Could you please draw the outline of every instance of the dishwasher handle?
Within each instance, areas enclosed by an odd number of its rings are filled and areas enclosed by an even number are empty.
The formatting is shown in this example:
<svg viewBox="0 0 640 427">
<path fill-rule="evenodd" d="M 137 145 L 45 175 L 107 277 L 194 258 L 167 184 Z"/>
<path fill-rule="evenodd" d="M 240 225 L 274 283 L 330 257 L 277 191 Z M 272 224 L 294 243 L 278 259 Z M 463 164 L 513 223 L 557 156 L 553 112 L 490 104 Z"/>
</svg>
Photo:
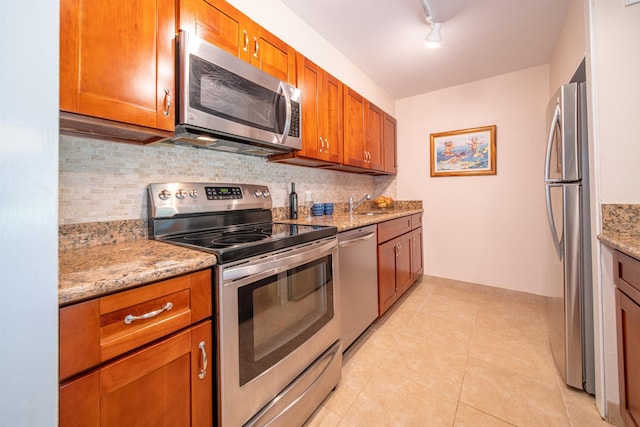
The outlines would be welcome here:
<svg viewBox="0 0 640 427">
<path fill-rule="evenodd" d="M 369 240 L 375 236 L 377 234 L 374 232 L 370 232 L 363 236 L 356 238 L 343 241 L 339 243 L 339 247 L 347 247 L 360 242 Z"/>
</svg>

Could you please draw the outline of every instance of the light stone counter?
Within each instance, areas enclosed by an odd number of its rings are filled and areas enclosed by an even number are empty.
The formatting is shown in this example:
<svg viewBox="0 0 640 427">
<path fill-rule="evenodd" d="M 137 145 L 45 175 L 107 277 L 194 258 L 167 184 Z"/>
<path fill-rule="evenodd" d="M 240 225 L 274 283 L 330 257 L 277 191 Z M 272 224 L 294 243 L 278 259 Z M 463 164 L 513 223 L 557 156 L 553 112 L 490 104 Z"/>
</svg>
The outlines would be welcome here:
<svg viewBox="0 0 640 427">
<path fill-rule="evenodd" d="M 329 216 L 300 216 L 297 220 L 279 219 L 278 222 L 299 224 L 318 225 L 334 226 L 338 228 L 338 232 L 341 232 L 378 223 L 405 216 L 422 213 L 423 209 L 399 209 L 379 210 L 371 211 L 377 214 L 369 215 L 362 214 L 369 211 L 357 211 L 353 215 L 346 212 L 334 212 L 334 214 Z"/>
<path fill-rule="evenodd" d="M 602 233 L 597 237 L 601 242 L 610 247 L 637 259 L 640 259 L 640 205 L 636 204 L 602 204 Z"/>
<path fill-rule="evenodd" d="M 152 240 L 139 240 L 70 249 L 60 249 L 59 257 L 58 303 L 62 306 L 141 285 L 211 267 L 216 263 L 215 255 Z"/>
</svg>

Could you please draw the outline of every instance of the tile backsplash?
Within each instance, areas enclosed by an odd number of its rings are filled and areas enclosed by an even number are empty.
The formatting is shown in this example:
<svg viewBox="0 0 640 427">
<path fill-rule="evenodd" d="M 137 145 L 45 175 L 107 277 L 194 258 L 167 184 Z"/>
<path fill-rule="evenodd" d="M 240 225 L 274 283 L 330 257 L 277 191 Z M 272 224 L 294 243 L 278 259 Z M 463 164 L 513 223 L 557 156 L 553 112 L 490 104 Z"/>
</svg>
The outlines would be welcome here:
<svg viewBox="0 0 640 427">
<path fill-rule="evenodd" d="M 299 200 L 303 203 L 306 191 L 311 191 L 314 202 L 346 202 L 350 196 L 359 197 L 368 192 L 375 196 L 383 194 L 396 198 L 396 180 L 394 176 L 372 176 L 272 163 L 263 158 L 163 144 L 140 146 L 68 136 L 60 136 L 59 156 L 59 223 L 64 224 L 141 219 L 145 219 L 147 215 L 146 187 L 148 183 L 184 181 L 242 183 L 251 183 L 267 185 L 272 193 L 274 207 L 286 207 L 291 182 L 295 182 Z"/>
</svg>

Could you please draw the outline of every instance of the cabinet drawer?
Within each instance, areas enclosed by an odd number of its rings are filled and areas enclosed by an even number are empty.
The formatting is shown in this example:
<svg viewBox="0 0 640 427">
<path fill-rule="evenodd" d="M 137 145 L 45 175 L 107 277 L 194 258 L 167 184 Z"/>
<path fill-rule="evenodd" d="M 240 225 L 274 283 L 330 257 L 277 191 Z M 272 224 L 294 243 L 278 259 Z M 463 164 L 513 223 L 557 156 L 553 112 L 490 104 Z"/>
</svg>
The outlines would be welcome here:
<svg viewBox="0 0 640 427">
<path fill-rule="evenodd" d="M 411 215 L 411 228 L 414 229 L 418 228 L 422 226 L 422 213 L 418 213 L 420 214 L 415 214 Z"/>
<path fill-rule="evenodd" d="M 614 281 L 617 286 L 638 304 L 640 304 L 640 261 L 626 255 L 616 250 L 614 257 Z"/>
<path fill-rule="evenodd" d="M 377 237 L 378 235 L 378 243 L 384 242 L 408 232 L 411 231 L 412 227 L 411 225 L 412 219 L 410 215 L 403 217 L 383 222 L 378 224 Z"/>
<path fill-rule="evenodd" d="M 205 270 L 178 277 L 66 307 L 60 309 L 60 378 L 64 379 L 145 344 L 211 316 L 212 309 L 211 288 L 211 270 Z"/>
</svg>

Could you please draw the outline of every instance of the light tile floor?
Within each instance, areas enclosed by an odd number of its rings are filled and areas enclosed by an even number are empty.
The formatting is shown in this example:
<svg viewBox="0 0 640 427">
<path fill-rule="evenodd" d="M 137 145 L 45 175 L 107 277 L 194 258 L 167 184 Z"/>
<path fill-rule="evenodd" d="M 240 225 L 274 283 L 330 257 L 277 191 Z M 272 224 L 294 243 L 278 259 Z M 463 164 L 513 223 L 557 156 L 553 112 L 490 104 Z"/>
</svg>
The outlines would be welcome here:
<svg viewBox="0 0 640 427">
<path fill-rule="evenodd" d="M 307 423 L 305 427 L 411 426 L 498 427 L 515 426 L 522 427 L 571 426 L 575 427 L 612 426 L 600 418 L 592 396 L 569 388 L 563 384 L 553 363 L 548 344 L 543 304 L 532 296 L 480 286 L 432 282 L 426 277 L 415 285 L 345 353 L 342 380 Z"/>
</svg>

